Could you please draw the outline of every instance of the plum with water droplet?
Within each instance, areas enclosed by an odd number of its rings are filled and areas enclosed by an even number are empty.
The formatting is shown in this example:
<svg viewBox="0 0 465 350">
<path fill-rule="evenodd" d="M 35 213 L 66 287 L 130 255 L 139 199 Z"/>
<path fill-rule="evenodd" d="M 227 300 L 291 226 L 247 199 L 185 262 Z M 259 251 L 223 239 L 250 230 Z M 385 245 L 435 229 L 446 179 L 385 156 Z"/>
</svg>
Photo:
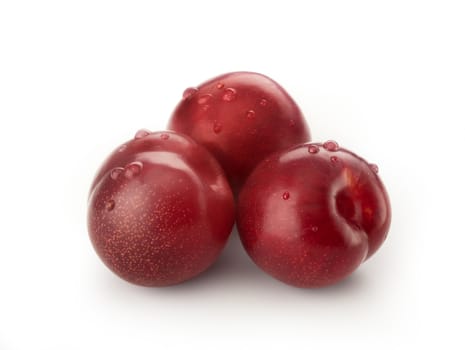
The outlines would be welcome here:
<svg viewBox="0 0 465 350">
<path fill-rule="evenodd" d="M 378 169 L 354 153 L 340 147 L 333 141 L 322 143 L 308 143 L 295 146 L 287 150 L 275 153 L 260 163 L 248 178 L 239 196 L 237 224 L 242 243 L 248 254 L 257 265 L 270 275 L 288 284 L 299 287 L 320 287 L 336 283 L 349 275 L 363 262 L 374 254 L 385 240 L 390 225 L 391 211 L 387 192 L 377 173 Z"/>
<path fill-rule="evenodd" d="M 208 268 L 217 259 L 225 244 L 234 224 L 234 205 L 232 192 L 220 165 L 206 149 L 187 136 L 170 131 L 152 133 L 143 131 L 137 133 L 134 139 L 116 148 L 103 164 L 97 174 L 91 187 L 88 209 L 88 230 L 91 241 L 97 253 L 105 264 L 120 277 L 132 283 L 148 286 L 165 286 L 179 283 L 192 278 Z"/>
<path fill-rule="evenodd" d="M 310 133 L 305 119 L 297 104 L 285 90 L 275 81 L 264 75 L 251 72 L 233 72 L 210 79 L 197 87 L 186 89 L 181 100 L 174 111 L 168 124 L 168 128 L 188 135 L 207 148 L 216 158 L 224 169 L 232 187 L 237 192 L 254 167 L 266 156 L 276 151 L 285 149 L 295 144 L 310 141 Z"/>
</svg>

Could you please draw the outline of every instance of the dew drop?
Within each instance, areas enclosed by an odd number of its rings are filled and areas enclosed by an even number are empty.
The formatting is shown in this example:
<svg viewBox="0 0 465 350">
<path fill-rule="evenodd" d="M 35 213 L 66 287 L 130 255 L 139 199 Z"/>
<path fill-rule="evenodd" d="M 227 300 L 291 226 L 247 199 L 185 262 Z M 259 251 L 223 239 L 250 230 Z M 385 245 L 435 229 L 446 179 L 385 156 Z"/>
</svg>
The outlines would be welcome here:
<svg viewBox="0 0 465 350">
<path fill-rule="evenodd" d="M 207 103 L 212 97 L 212 95 L 210 94 L 206 94 L 201 96 L 200 96 L 197 101 L 198 104 L 202 105 Z"/>
<path fill-rule="evenodd" d="M 225 92 L 222 98 L 224 101 L 229 102 L 233 101 L 236 98 L 237 94 L 236 90 L 232 88 L 227 88 L 226 90 L 225 88 Z"/>
<path fill-rule="evenodd" d="M 213 125 L 213 129 L 214 133 L 218 134 L 219 133 L 222 131 L 222 125 L 219 123 L 215 121 Z"/>
<path fill-rule="evenodd" d="M 260 100 L 259 104 L 264 107 L 265 106 L 269 105 L 268 104 L 268 100 L 267 100 L 263 98 L 263 99 Z"/>
<path fill-rule="evenodd" d="M 161 139 L 164 140 L 168 140 L 170 138 L 169 134 L 165 133 L 162 133 L 160 136 Z"/>
<path fill-rule="evenodd" d="M 308 146 L 308 153 L 313 154 L 315 154 L 319 152 L 319 147 L 316 145 L 312 144 Z"/>
<path fill-rule="evenodd" d="M 249 110 L 248 112 L 247 110 L 246 117 L 248 119 L 252 119 L 254 118 L 256 113 L 255 112 L 254 110 Z"/>
<path fill-rule="evenodd" d="M 369 164 L 369 166 L 374 173 L 378 173 L 379 171 L 379 167 L 375 164 Z"/>
<path fill-rule="evenodd" d="M 319 229 L 319 227 L 317 226 L 312 226 L 311 228 L 312 232 L 317 232 Z"/>
<path fill-rule="evenodd" d="M 282 195 L 282 197 L 284 200 L 288 200 L 290 197 L 290 193 L 286 191 L 286 193 L 285 191 Z"/>
<path fill-rule="evenodd" d="M 150 134 L 150 131 L 146 129 L 141 129 L 137 131 L 134 137 L 134 139 L 139 139 L 145 137 Z"/>
<path fill-rule="evenodd" d="M 289 125 L 290 127 L 294 127 L 296 123 L 295 122 L 294 120 L 290 120 Z"/>
<path fill-rule="evenodd" d="M 124 168 L 120 167 L 116 167 L 111 170 L 110 175 L 111 179 L 116 180 L 117 180 L 120 175 L 124 170 Z"/>
<path fill-rule="evenodd" d="M 340 160 L 335 156 L 331 156 L 330 159 L 330 160 L 332 163 L 336 163 Z"/>
<path fill-rule="evenodd" d="M 190 87 L 186 89 L 185 89 L 182 95 L 183 100 L 186 100 L 191 98 L 198 90 L 197 88 Z"/>
<path fill-rule="evenodd" d="M 127 148 L 127 144 L 123 144 L 123 146 L 122 144 L 118 150 L 118 152 L 124 152 Z"/>
<path fill-rule="evenodd" d="M 217 89 L 221 89 L 225 86 L 224 85 L 223 83 L 219 83 L 216 85 Z"/>
<path fill-rule="evenodd" d="M 124 176 L 129 179 L 139 175 L 141 171 L 143 166 L 141 162 L 136 161 L 129 164 L 124 168 Z"/>
<path fill-rule="evenodd" d="M 332 152 L 337 151 L 339 150 L 339 146 L 337 142 L 336 141 L 328 140 L 330 141 L 326 141 L 323 145 L 323 147 L 327 150 Z"/>
<path fill-rule="evenodd" d="M 109 200 L 105 202 L 105 209 L 108 211 L 112 211 L 114 209 L 115 205 L 115 201 L 113 200 Z"/>
</svg>

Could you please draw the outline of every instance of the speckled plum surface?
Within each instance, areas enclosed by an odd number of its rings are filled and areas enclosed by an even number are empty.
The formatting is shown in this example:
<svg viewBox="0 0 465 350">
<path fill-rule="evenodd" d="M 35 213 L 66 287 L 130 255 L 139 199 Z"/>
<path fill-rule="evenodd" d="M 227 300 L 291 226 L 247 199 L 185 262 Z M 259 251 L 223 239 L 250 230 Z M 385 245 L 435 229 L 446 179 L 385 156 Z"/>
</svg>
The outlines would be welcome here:
<svg viewBox="0 0 465 350">
<path fill-rule="evenodd" d="M 141 129 L 134 139 L 118 147 L 104 163 L 98 172 L 91 187 L 88 214 L 88 230 L 94 248 L 105 264 L 120 277 L 132 283 L 149 286 L 164 286 L 179 283 L 197 275 L 206 269 L 216 260 L 227 240 L 234 222 L 234 206 L 232 193 L 222 169 L 217 162 L 204 148 L 188 137 L 172 132 L 150 133 Z"/>
</svg>

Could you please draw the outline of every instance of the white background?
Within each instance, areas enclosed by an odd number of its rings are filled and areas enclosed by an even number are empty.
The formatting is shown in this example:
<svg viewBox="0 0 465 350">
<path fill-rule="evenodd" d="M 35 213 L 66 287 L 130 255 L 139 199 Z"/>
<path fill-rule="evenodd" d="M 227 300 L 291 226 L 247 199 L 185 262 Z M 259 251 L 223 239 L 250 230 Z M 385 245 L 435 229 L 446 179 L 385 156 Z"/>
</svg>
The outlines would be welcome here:
<svg viewBox="0 0 465 350">
<path fill-rule="evenodd" d="M 463 1 L 239 1 L 14 1 L 0 1 L 0 349 L 266 349 L 404 349 L 430 345 L 446 349 L 463 348 L 464 300 L 464 160 L 465 70 Z M 378 165 L 392 201 L 393 221 L 388 239 L 380 251 L 347 280 L 337 286 L 316 290 L 296 289 L 277 282 L 259 271 L 242 251 L 235 233 L 219 261 L 203 276 L 171 288 L 151 289 L 130 285 L 110 273 L 98 259 L 89 242 L 86 226 L 86 202 L 88 187 L 99 164 L 114 147 L 133 136 L 138 128 L 163 129 L 183 90 L 216 75 L 238 69 L 262 72 L 282 84 L 300 105 L 308 119 L 315 141 L 334 139 Z"/>
</svg>

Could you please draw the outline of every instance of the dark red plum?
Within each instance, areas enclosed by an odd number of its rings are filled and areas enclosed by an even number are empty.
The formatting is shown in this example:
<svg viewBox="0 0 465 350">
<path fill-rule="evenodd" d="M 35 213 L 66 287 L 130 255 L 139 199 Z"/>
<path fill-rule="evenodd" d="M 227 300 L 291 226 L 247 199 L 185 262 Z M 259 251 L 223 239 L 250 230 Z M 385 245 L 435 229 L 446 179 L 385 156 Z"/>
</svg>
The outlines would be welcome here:
<svg viewBox="0 0 465 350">
<path fill-rule="evenodd" d="M 243 245 L 254 262 L 267 273 L 284 282 L 297 287 L 318 287 L 336 283 L 350 274 L 364 261 L 376 252 L 385 239 L 390 225 L 391 211 L 387 192 L 377 173 L 379 169 L 348 150 L 340 148 L 334 140 L 323 143 L 306 143 L 275 154 L 262 161 L 251 174 L 239 195 L 238 212 L 238 228 Z"/>
<path fill-rule="evenodd" d="M 207 81 L 195 88 L 189 88 L 185 90 L 183 97 L 174 111 L 168 124 L 168 128 L 188 135 L 208 149 L 216 158 L 224 169 L 233 189 L 238 191 L 246 178 L 257 164 L 266 156 L 276 151 L 282 150 L 296 144 L 311 140 L 308 127 L 299 107 L 287 92 L 275 81 L 261 74 L 249 72 L 235 72 L 218 76 Z"/>
</svg>

